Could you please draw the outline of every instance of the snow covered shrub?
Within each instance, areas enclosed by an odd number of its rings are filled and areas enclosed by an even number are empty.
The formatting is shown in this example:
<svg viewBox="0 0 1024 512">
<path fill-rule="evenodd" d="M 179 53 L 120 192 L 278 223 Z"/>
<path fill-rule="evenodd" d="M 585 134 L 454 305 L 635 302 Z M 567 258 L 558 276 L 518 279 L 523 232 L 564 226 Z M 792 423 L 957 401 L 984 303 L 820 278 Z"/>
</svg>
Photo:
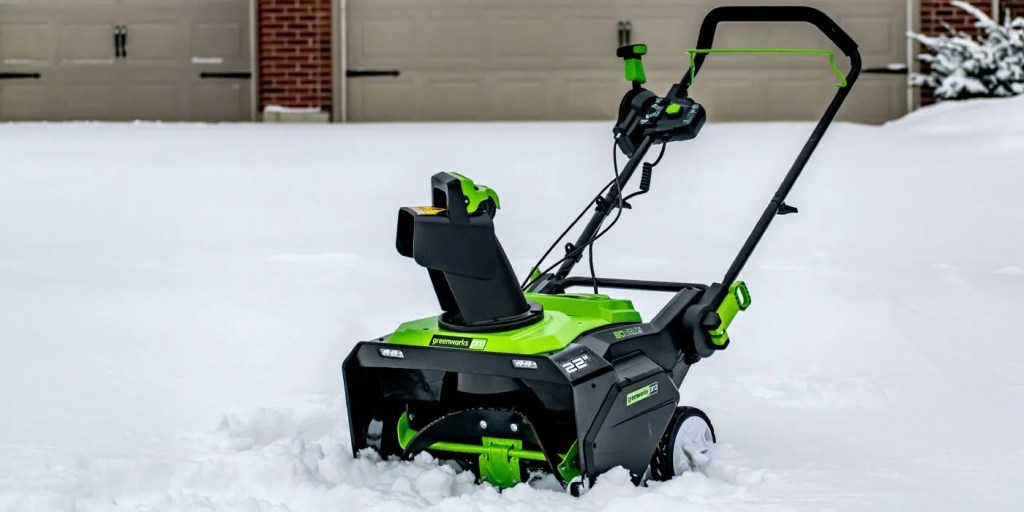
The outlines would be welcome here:
<svg viewBox="0 0 1024 512">
<path fill-rule="evenodd" d="M 918 41 L 932 53 L 920 55 L 919 59 L 930 64 L 932 70 L 927 74 L 914 74 L 911 78 L 912 85 L 933 87 L 939 100 L 956 100 L 980 97 L 1005 97 L 1024 93 L 1024 18 L 1018 17 L 1012 19 L 1008 12 L 1003 22 L 999 23 L 971 4 L 961 1 L 952 1 L 953 5 L 967 12 L 976 18 L 976 26 L 982 34 L 976 39 L 965 32 L 957 32 L 947 26 L 951 34 L 933 37 L 911 32 L 908 36 Z"/>
</svg>

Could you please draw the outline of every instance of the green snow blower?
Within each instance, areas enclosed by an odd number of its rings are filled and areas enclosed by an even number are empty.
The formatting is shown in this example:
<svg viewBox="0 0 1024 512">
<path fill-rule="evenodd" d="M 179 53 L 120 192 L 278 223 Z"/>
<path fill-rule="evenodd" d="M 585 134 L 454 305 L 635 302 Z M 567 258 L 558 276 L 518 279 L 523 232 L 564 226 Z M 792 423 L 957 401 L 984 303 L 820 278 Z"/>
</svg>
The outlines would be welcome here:
<svg viewBox="0 0 1024 512">
<path fill-rule="evenodd" d="M 424 451 L 459 464 L 481 480 L 506 489 L 538 474 L 550 474 L 577 496 L 600 474 L 619 465 L 628 470 L 638 485 L 647 479 L 666 480 L 691 469 L 716 439 L 709 418 L 696 408 L 678 406 L 680 387 L 691 366 L 730 345 L 729 328 L 735 317 L 752 303 L 746 285 L 737 278 L 775 216 L 798 212 L 784 201 L 851 90 L 862 66 L 856 43 L 828 15 L 809 7 L 725 7 L 712 10 L 703 22 L 688 72 L 663 98 L 642 87 L 646 79 L 641 61 L 648 47 L 638 44 L 618 48 L 632 87 L 623 97 L 614 131 L 615 145 L 629 160 L 545 254 L 524 282 L 519 283 L 495 233 L 493 220 L 500 203 L 496 192 L 454 172 L 433 175 L 431 206 L 400 208 L 397 225 L 397 251 L 426 268 L 443 313 L 438 316 L 406 322 L 389 335 L 358 344 L 343 364 L 353 454 L 369 448 L 386 457 L 411 458 Z M 630 199 L 649 190 L 652 169 L 661 161 L 642 162 L 652 147 L 696 138 L 706 119 L 705 109 L 687 94 L 708 54 L 738 51 L 832 53 L 826 50 L 713 50 L 714 31 L 721 22 L 807 22 L 816 26 L 852 61 L 845 77 L 832 63 L 841 80 L 832 101 L 720 283 L 698 284 L 569 275 L 593 243 L 612 228 Z M 644 323 L 630 301 L 598 294 L 599 288 L 673 293 L 672 298 L 654 318 Z M 566 244 L 564 257 L 543 271 L 541 264 L 563 238 L 592 210 L 592 214 L 575 243 Z M 642 170 L 639 191 L 626 195 L 626 187 L 638 168 Z M 584 286 L 594 293 L 566 293 Z"/>
</svg>

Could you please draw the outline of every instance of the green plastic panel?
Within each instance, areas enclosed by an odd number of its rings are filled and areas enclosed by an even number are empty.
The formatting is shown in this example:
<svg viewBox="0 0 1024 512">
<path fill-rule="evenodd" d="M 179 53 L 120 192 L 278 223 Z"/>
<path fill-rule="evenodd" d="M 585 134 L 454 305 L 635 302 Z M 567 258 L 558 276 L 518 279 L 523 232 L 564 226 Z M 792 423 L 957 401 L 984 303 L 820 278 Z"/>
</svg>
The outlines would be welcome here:
<svg viewBox="0 0 1024 512">
<path fill-rule="evenodd" d="M 548 354 L 560 351 L 585 332 L 612 324 L 641 323 L 641 317 L 629 300 L 616 299 L 603 295 L 570 294 L 556 295 L 526 294 L 527 300 L 536 302 L 544 306 L 544 316 L 541 321 L 523 328 L 499 333 L 463 333 L 447 331 L 440 327 L 436 316 L 403 323 L 386 341 L 390 344 L 409 346 L 454 348 L 467 350 L 526 355 Z"/>
<path fill-rule="evenodd" d="M 741 281 L 737 281 L 730 286 L 728 294 L 716 312 L 721 319 L 721 323 L 717 329 L 708 332 L 713 344 L 719 347 L 725 346 L 729 339 L 727 330 L 739 312 L 744 311 L 750 306 L 751 300 L 749 292 L 745 282 Z"/>
<path fill-rule="evenodd" d="M 459 179 L 462 192 L 467 201 L 467 212 L 471 214 L 475 213 L 483 202 L 489 199 L 493 201 L 495 208 L 500 208 L 500 201 L 496 192 L 491 188 L 481 185 L 475 184 L 473 180 L 455 172 L 449 172 L 449 174 Z"/>
</svg>

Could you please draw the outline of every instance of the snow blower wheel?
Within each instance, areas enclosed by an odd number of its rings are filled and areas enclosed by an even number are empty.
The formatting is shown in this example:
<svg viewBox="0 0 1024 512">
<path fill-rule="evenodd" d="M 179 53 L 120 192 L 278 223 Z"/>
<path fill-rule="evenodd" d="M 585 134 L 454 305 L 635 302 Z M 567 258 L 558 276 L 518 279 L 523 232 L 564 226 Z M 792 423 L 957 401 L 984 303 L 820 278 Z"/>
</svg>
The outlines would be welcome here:
<svg viewBox="0 0 1024 512">
<path fill-rule="evenodd" d="M 656 481 L 667 481 L 688 471 L 698 469 L 703 463 L 712 445 L 717 441 L 711 421 L 705 413 L 697 408 L 681 406 L 677 408 L 652 460 L 650 478 Z"/>
<path fill-rule="evenodd" d="M 775 217 L 798 212 L 784 201 L 859 77 L 861 62 L 856 43 L 823 12 L 807 7 L 724 7 L 711 10 L 703 22 L 689 68 L 664 97 L 642 87 L 647 79 L 641 62 L 648 46 L 638 43 L 617 49 L 631 87 L 623 96 L 614 130 L 614 149 L 629 158 L 607 183 L 520 283 L 495 232 L 494 215 L 502 206 L 495 191 L 457 173 L 438 173 L 431 178 L 430 205 L 400 208 L 397 219 L 396 250 L 426 269 L 440 308 L 440 314 L 403 323 L 387 335 L 357 344 L 345 361 L 343 371 L 353 455 L 372 448 L 383 457 L 409 460 L 424 451 L 474 473 L 479 480 L 506 489 L 542 473 L 551 475 L 575 495 L 585 491 L 599 475 L 617 466 L 627 469 L 637 485 L 647 477 L 664 481 L 703 464 L 716 437 L 708 416 L 694 408 L 678 407 L 680 388 L 693 365 L 730 346 L 729 328 L 737 315 L 751 305 L 751 297 L 740 273 Z M 708 118 L 704 107 L 687 94 L 709 53 L 755 52 L 833 54 L 827 50 L 713 49 L 715 30 L 722 22 L 806 22 L 814 25 L 851 60 L 846 76 L 829 60 L 840 79 L 836 94 L 720 282 L 707 284 L 598 277 L 593 269 L 593 244 L 616 224 L 632 199 L 651 190 L 652 175 L 670 143 L 695 139 Z M 672 298 L 646 323 L 630 301 L 601 293 L 601 289 L 667 292 Z M 555 263 L 545 267 L 544 261 L 590 211 L 590 218 Z M 585 277 L 570 274 L 586 255 L 591 273 Z M 638 191 L 626 190 L 638 169 L 641 175 Z M 644 162 L 649 150 L 662 145 L 654 162 Z"/>
</svg>

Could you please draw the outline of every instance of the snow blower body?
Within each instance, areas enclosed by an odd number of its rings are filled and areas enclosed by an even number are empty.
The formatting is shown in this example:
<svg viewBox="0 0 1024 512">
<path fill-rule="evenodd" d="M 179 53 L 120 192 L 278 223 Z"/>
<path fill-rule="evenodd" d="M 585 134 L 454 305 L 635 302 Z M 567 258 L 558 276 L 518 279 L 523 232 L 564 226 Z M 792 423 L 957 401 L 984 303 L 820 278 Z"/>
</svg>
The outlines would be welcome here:
<svg viewBox="0 0 1024 512">
<path fill-rule="evenodd" d="M 353 454 L 372 448 L 384 457 L 411 458 L 422 452 L 458 462 L 481 479 L 503 488 L 518 484 L 536 471 L 551 474 L 575 493 L 587 488 L 598 475 L 618 465 L 627 469 L 638 484 L 646 478 L 668 479 L 690 468 L 694 450 L 705 450 L 715 437 L 706 414 L 679 405 L 679 389 L 692 365 L 730 346 L 728 329 L 733 319 L 750 305 L 750 296 L 739 274 L 775 216 L 797 212 L 783 202 L 856 81 L 861 65 L 856 43 L 824 13 L 808 7 L 728 7 L 712 10 L 703 22 L 689 71 L 663 98 L 644 88 L 643 44 L 619 48 L 632 87 L 623 98 L 614 132 L 616 145 L 630 160 L 592 201 L 593 213 L 574 244 L 567 244 L 565 256 L 545 271 L 538 263 L 525 283 L 519 283 L 494 231 L 494 213 L 501 206 L 496 192 L 456 173 L 433 175 L 431 206 L 400 208 L 397 226 L 397 251 L 426 268 L 443 313 L 404 323 L 387 336 L 358 344 L 343 364 Z M 696 138 L 707 117 L 703 107 L 687 93 L 709 52 L 719 22 L 768 22 L 808 22 L 818 27 L 853 63 L 842 79 L 834 98 L 720 283 L 705 284 L 569 276 L 587 248 L 611 226 L 601 229 L 614 211 L 617 217 L 627 205 L 624 190 L 638 168 L 642 168 L 641 194 L 649 188 L 652 165 L 642 163 L 651 146 Z M 645 323 L 630 301 L 595 293 L 599 288 L 673 293 L 661 312 Z M 593 288 L 594 293 L 567 293 L 577 287 Z"/>
</svg>

